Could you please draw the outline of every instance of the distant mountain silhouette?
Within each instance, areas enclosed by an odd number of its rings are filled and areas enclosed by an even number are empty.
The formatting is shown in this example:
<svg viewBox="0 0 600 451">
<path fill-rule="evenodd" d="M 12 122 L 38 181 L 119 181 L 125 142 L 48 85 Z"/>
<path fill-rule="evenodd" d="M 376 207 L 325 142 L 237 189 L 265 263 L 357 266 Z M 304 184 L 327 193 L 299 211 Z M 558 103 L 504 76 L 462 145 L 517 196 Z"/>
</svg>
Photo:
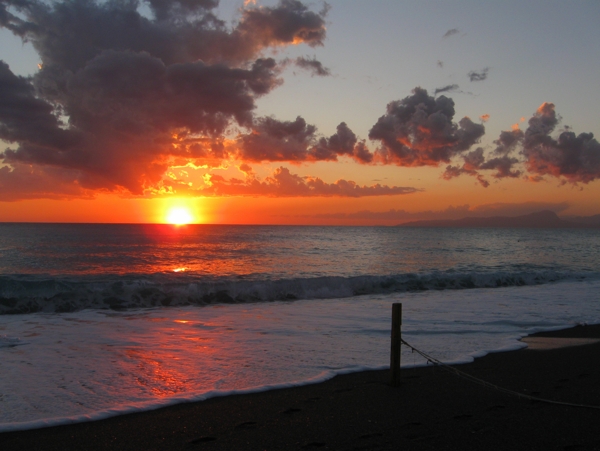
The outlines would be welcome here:
<svg viewBox="0 0 600 451">
<path fill-rule="evenodd" d="M 515 217 L 498 216 L 492 217 L 467 217 L 456 220 L 436 220 L 416 221 L 400 224 L 399 227 L 453 227 L 457 228 L 461 227 L 504 228 L 589 228 L 600 227 L 600 215 L 585 217 L 571 217 L 569 221 L 559 218 L 554 212 L 547 210 Z"/>
</svg>

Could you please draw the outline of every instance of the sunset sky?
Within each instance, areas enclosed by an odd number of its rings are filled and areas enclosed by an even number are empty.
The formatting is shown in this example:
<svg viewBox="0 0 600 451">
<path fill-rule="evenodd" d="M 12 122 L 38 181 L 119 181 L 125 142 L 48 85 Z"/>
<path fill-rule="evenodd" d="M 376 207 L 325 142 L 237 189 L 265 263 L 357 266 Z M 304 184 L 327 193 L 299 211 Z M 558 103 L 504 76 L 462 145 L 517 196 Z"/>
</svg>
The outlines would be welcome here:
<svg viewBox="0 0 600 451">
<path fill-rule="evenodd" d="M 518 215 L 549 208 L 561 215 L 600 214 L 600 167 L 598 75 L 600 71 L 600 1 L 414 1 L 384 0 L 274 1 L 210 0 L 82 1 L 0 0 L 0 221 L 81 222 L 166 222 L 171 208 L 191 212 L 192 222 L 211 223 L 391 225 L 418 219 L 449 219 L 467 216 Z"/>
</svg>

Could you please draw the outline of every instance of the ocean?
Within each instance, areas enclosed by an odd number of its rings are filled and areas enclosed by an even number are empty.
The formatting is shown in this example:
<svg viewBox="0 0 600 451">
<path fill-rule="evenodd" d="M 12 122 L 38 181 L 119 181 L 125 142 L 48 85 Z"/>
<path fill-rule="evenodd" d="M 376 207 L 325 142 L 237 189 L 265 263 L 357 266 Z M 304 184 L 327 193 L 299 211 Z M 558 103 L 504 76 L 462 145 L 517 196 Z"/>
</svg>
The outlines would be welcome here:
<svg viewBox="0 0 600 451">
<path fill-rule="evenodd" d="M 0 432 L 91 420 L 183 402 L 317 382 L 347 372 L 386 368 L 389 364 L 391 304 L 403 303 L 403 339 L 447 363 L 465 363 L 480 355 L 526 346 L 518 339 L 533 332 L 600 322 L 600 229 L 505 229 L 196 225 L 18 224 L 0 223 Z M 405 348 L 401 359 L 404 367 L 428 364 Z"/>
</svg>

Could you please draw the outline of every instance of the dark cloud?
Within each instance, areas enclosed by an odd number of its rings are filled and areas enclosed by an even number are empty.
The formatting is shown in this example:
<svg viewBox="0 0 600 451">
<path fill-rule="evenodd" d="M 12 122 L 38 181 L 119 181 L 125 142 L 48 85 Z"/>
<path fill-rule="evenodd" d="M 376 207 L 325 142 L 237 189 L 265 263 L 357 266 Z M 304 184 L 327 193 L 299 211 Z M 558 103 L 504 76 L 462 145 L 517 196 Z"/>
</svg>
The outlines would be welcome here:
<svg viewBox="0 0 600 451">
<path fill-rule="evenodd" d="M 483 186 L 490 185 L 483 177 L 481 171 L 494 170 L 492 177 L 497 179 L 525 177 L 528 181 L 537 182 L 544 180 L 544 175 L 561 179 L 563 183 L 586 184 L 600 178 L 600 143 L 594 138 L 592 133 L 582 133 L 577 135 L 568 128 L 560 133 L 556 139 L 551 136 L 560 120 L 553 103 L 543 103 L 529 120 L 528 127 L 523 133 L 516 124 L 510 131 L 502 131 L 498 139 L 493 142 L 496 146 L 491 155 L 486 158 L 481 147 L 464 157 L 464 164 L 460 166 L 448 165 L 443 175 L 446 180 L 465 174 L 477 177 Z"/>
<path fill-rule="evenodd" d="M 484 187 L 488 187 L 489 183 L 479 171 L 486 170 L 494 170 L 497 172 L 491 175 L 498 180 L 507 177 L 511 177 L 515 178 L 521 176 L 522 172 L 513 168 L 520 162 L 517 158 L 507 156 L 507 155 L 486 160 L 483 148 L 479 147 L 473 151 L 463 156 L 464 162 L 462 166 L 447 166 L 445 171 L 442 176 L 444 179 L 449 180 L 464 174 L 470 175 L 476 177 L 479 183 Z"/>
<path fill-rule="evenodd" d="M 453 100 L 445 96 L 435 98 L 428 95 L 427 91 L 421 88 L 415 88 L 412 95 L 401 100 L 390 102 L 387 106 L 387 113 L 379 119 L 369 132 L 369 139 L 381 141 L 381 146 L 377 152 L 376 158 L 381 162 L 388 164 L 392 163 L 402 166 L 437 166 L 443 162 L 448 163 L 451 158 L 467 150 L 473 145 L 484 135 L 485 129 L 482 124 L 475 124 L 467 117 L 462 118 L 458 123 L 453 122 L 455 112 Z"/>
<path fill-rule="evenodd" d="M 340 123 L 335 134 L 327 138 L 317 138 L 316 127 L 307 123 L 302 117 L 297 117 L 295 121 L 280 121 L 270 117 L 265 117 L 256 119 L 251 132 L 239 136 L 237 142 L 237 148 L 232 155 L 239 159 L 258 162 L 265 161 L 335 161 L 340 156 L 348 156 L 363 164 L 373 161 L 373 155 L 344 122 Z"/>
<path fill-rule="evenodd" d="M 517 158 L 511 157 L 504 155 L 505 156 L 490 159 L 480 165 L 478 169 L 485 170 L 496 170 L 497 172 L 491 176 L 495 177 L 493 178 L 499 179 L 508 177 L 515 178 L 519 177 L 523 174 L 521 170 L 514 169 L 514 166 L 521 162 Z"/>
<path fill-rule="evenodd" d="M 443 36 L 443 38 L 447 38 L 454 35 L 458 34 L 460 32 L 459 29 L 453 28 L 455 29 L 449 29 Z"/>
<path fill-rule="evenodd" d="M 51 174 L 50 167 L 68 173 L 81 189 L 124 190 L 138 195 L 160 182 L 167 168 L 175 161 L 214 165 L 228 156 L 224 135 L 234 126 L 253 127 L 256 98 L 268 93 L 282 82 L 279 76 L 281 69 L 274 59 L 260 57 L 263 49 L 302 43 L 312 47 L 322 45 L 325 35 L 325 11 L 313 12 L 300 1 L 282 0 L 273 7 L 242 8 L 237 24 L 230 28 L 211 12 L 219 3 L 215 0 L 146 0 L 154 17 L 146 17 L 137 10 L 143 2 L 131 0 L 100 2 L 89 0 L 48 3 L 40 0 L 5 0 L 0 3 L 0 24 L 33 45 L 41 58 L 42 68 L 30 79 L 15 76 L 4 62 L 0 66 L 0 138 L 16 145 L 3 153 L 4 162 L 14 169 L 4 170 L 0 176 L 15 179 L 19 164 L 38 166 L 34 174 Z M 315 59 L 303 62 L 314 70 L 326 71 Z"/>
<path fill-rule="evenodd" d="M 313 47 L 322 45 L 326 35 L 325 20 L 326 10 L 316 13 L 311 11 L 299 0 L 282 0 L 274 7 L 243 8 L 239 22 L 231 29 L 210 11 L 219 4 L 216 0 L 149 0 L 145 2 L 130 0 L 99 2 L 88 0 L 59 2 L 51 5 L 39 0 L 4 0 L 0 8 L 0 24 L 32 43 L 44 62 L 73 72 L 81 68 L 90 60 L 105 50 L 147 52 L 159 58 L 167 65 L 201 59 L 207 63 L 223 61 L 242 63 L 254 58 L 264 48 L 293 44 L 305 43 Z M 155 16 L 154 20 L 143 16 L 138 10 L 138 5 L 148 3 Z M 19 11 L 19 15 L 12 15 L 6 7 L 11 7 Z"/>
<path fill-rule="evenodd" d="M 489 68 L 485 68 L 479 71 L 471 71 L 466 75 L 468 76 L 470 81 L 472 82 L 477 81 L 482 81 L 486 80 L 488 76 Z"/>
<path fill-rule="evenodd" d="M 207 10 L 210 10 L 218 6 L 219 0 L 147 0 L 148 3 L 156 18 L 161 21 L 164 21 L 187 17 L 191 14 L 206 14 Z"/>
<path fill-rule="evenodd" d="M 479 147 L 477 149 L 463 156 L 464 163 L 461 167 L 448 165 L 442 175 L 442 176 L 446 181 L 459 176 L 462 174 L 467 174 L 476 177 L 480 184 L 484 187 L 489 187 L 489 182 L 484 177 L 479 174 L 478 170 L 484 162 L 485 158 L 483 154 L 483 148 Z"/>
<path fill-rule="evenodd" d="M 348 156 L 354 158 L 357 162 L 364 163 L 370 163 L 373 159 L 373 154 L 368 150 L 363 141 L 359 142 L 356 136 L 344 121 L 337 126 L 336 133 L 328 138 L 323 138 L 319 139 L 318 144 L 314 146 L 310 149 L 310 153 L 315 160 L 335 160 L 339 156 Z"/>
<path fill-rule="evenodd" d="M 537 110 L 528 122 L 528 127 L 524 135 L 524 147 L 527 149 L 532 149 L 542 145 L 551 146 L 554 144 L 554 140 L 549 136 L 554 130 L 556 126 L 559 122 L 560 118 L 555 111 L 555 104 L 544 102 Z"/>
<path fill-rule="evenodd" d="M 207 187 L 197 191 L 202 195 L 225 196 L 256 196 L 279 197 L 356 197 L 411 194 L 421 190 L 411 187 L 386 186 L 378 184 L 370 186 L 361 186 L 352 181 L 342 179 L 330 184 L 317 177 L 301 176 L 292 173 L 285 167 L 278 167 L 272 175 L 261 180 L 255 176 L 247 165 L 243 171 L 246 175 L 246 179 L 242 180 L 234 178 L 226 179 L 219 175 L 210 174 L 206 177 Z"/>
<path fill-rule="evenodd" d="M 374 156 L 371 152 L 366 146 L 365 141 L 360 141 L 355 145 L 353 152 L 353 157 L 357 162 L 368 163 L 372 162 L 374 160 Z"/>
<path fill-rule="evenodd" d="M 47 166 L 43 167 L 24 164 L 16 164 L 11 167 L 5 166 L 0 168 L 0 201 L 16 201 L 24 199 L 34 199 L 43 198 L 58 199 L 81 198 L 93 198 L 93 192 L 83 189 L 79 182 L 77 171 Z"/>
<path fill-rule="evenodd" d="M 322 65 L 322 63 L 318 61 L 313 57 L 312 59 L 305 57 L 298 57 L 295 61 L 296 65 L 301 68 L 310 71 L 313 75 L 322 76 L 330 76 L 331 74 L 330 70 Z"/>
<path fill-rule="evenodd" d="M 0 138 L 11 143 L 22 143 L 29 146 L 37 146 L 48 149 L 57 148 L 64 148 L 74 144 L 77 139 L 75 135 L 61 128 L 61 123 L 54 113 L 53 105 L 35 96 L 35 91 L 28 79 L 13 74 L 7 64 L 0 60 Z"/>
<path fill-rule="evenodd" d="M 555 111 L 554 103 L 544 103 L 538 109 L 534 115 L 529 121 L 529 125 L 524 135 L 523 153 L 527 170 L 534 175 L 541 176 L 547 175 L 556 177 L 573 184 L 582 183 L 586 184 L 600 178 L 600 144 L 594 137 L 592 133 L 582 133 L 578 135 L 569 130 L 561 132 L 556 140 L 549 136 L 560 120 Z"/>
<path fill-rule="evenodd" d="M 313 47 L 323 45 L 326 33 L 325 22 L 324 18 L 328 11 L 327 6 L 319 13 L 312 12 L 301 2 L 297 0 L 281 0 L 277 7 L 262 7 L 242 10 L 242 17 L 238 26 L 241 40 L 248 39 L 255 42 L 255 46 L 262 48 L 277 45 L 297 44 L 303 42 Z"/>
<path fill-rule="evenodd" d="M 436 96 L 438 93 L 449 92 L 455 91 L 459 89 L 459 85 L 455 84 L 450 84 L 452 85 L 447 85 L 443 87 L 439 88 L 436 88 L 434 92 L 434 96 Z"/>
<path fill-rule="evenodd" d="M 518 145 L 522 143 L 524 137 L 524 133 L 519 129 L 517 124 L 512 130 L 508 131 L 502 131 L 498 139 L 493 142 L 497 146 L 494 151 L 497 154 L 506 155 L 512 152 L 516 149 Z"/>
<path fill-rule="evenodd" d="M 242 135 L 238 138 L 238 153 L 236 157 L 242 160 L 258 162 L 265 161 L 304 161 L 308 159 L 308 150 L 315 138 L 316 127 L 307 123 L 302 117 L 298 116 L 295 121 L 280 121 L 270 117 L 257 118 L 250 133 Z"/>
<path fill-rule="evenodd" d="M 329 160 L 336 159 L 338 155 L 347 155 L 352 156 L 357 142 L 357 137 L 347 125 L 344 121 L 337 126 L 337 132 L 328 138 L 321 138 L 316 146 L 311 149 L 311 152 L 317 160 Z"/>
<path fill-rule="evenodd" d="M 251 123 L 255 97 L 267 92 L 278 84 L 273 59 L 258 59 L 247 69 L 231 68 L 221 64 L 207 65 L 201 61 L 165 66 L 161 60 L 146 53 L 105 51 L 92 60 L 81 70 L 69 77 L 66 88 L 60 92 L 61 107 L 70 120 L 70 130 L 79 137 L 76 145 L 59 145 L 48 141 L 34 145 L 20 140 L 18 149 L 4 151 L 5 162 L 50 165 L 82 171 L 81 183 L 87 188 L 104 187 L 110 189 L 124 188 L 137 194 L 160 180 L 172 156 L 194 156 L 192 149 L 187 149 L 173 138 L 172 131 L 184 129 L 188 133 L 212 136 L 221 134 L 232 119 L 242 125 Z"/>
</svg>

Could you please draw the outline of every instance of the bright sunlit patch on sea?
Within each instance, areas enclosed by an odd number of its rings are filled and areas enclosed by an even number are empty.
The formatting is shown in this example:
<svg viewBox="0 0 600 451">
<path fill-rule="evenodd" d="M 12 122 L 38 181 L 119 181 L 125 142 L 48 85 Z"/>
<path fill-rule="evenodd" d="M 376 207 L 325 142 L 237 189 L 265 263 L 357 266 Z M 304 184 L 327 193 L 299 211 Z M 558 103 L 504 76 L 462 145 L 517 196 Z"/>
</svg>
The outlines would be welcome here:
<svg viewBox="0 0 600 451">
<path fill-rule="evenodd" d="M 403 337 L 411 344 L 446 362 L 465 362 L 491 351 L 516 349 L 525 345 L 517 339 L 528 333 L 586 323 L 600 323 L 600 307 L 596 301 L 600 281 L 572 281 L 538 286 L 384 294 L 337 299 L 134 310 L 119 312 L 107 310 L 85 310 L 73 313 L 42 313 L 0 316 L 0 360 L 2 364 L 0 375 L 0 431 L 95 419 L 182 401 L 323 380 L 340 373 L 388 366 L 391 302 L 403 302 Z M 402 358 L 403 366 L 421 365 L 425 363 L 405 348 Z"/>
</svg>

